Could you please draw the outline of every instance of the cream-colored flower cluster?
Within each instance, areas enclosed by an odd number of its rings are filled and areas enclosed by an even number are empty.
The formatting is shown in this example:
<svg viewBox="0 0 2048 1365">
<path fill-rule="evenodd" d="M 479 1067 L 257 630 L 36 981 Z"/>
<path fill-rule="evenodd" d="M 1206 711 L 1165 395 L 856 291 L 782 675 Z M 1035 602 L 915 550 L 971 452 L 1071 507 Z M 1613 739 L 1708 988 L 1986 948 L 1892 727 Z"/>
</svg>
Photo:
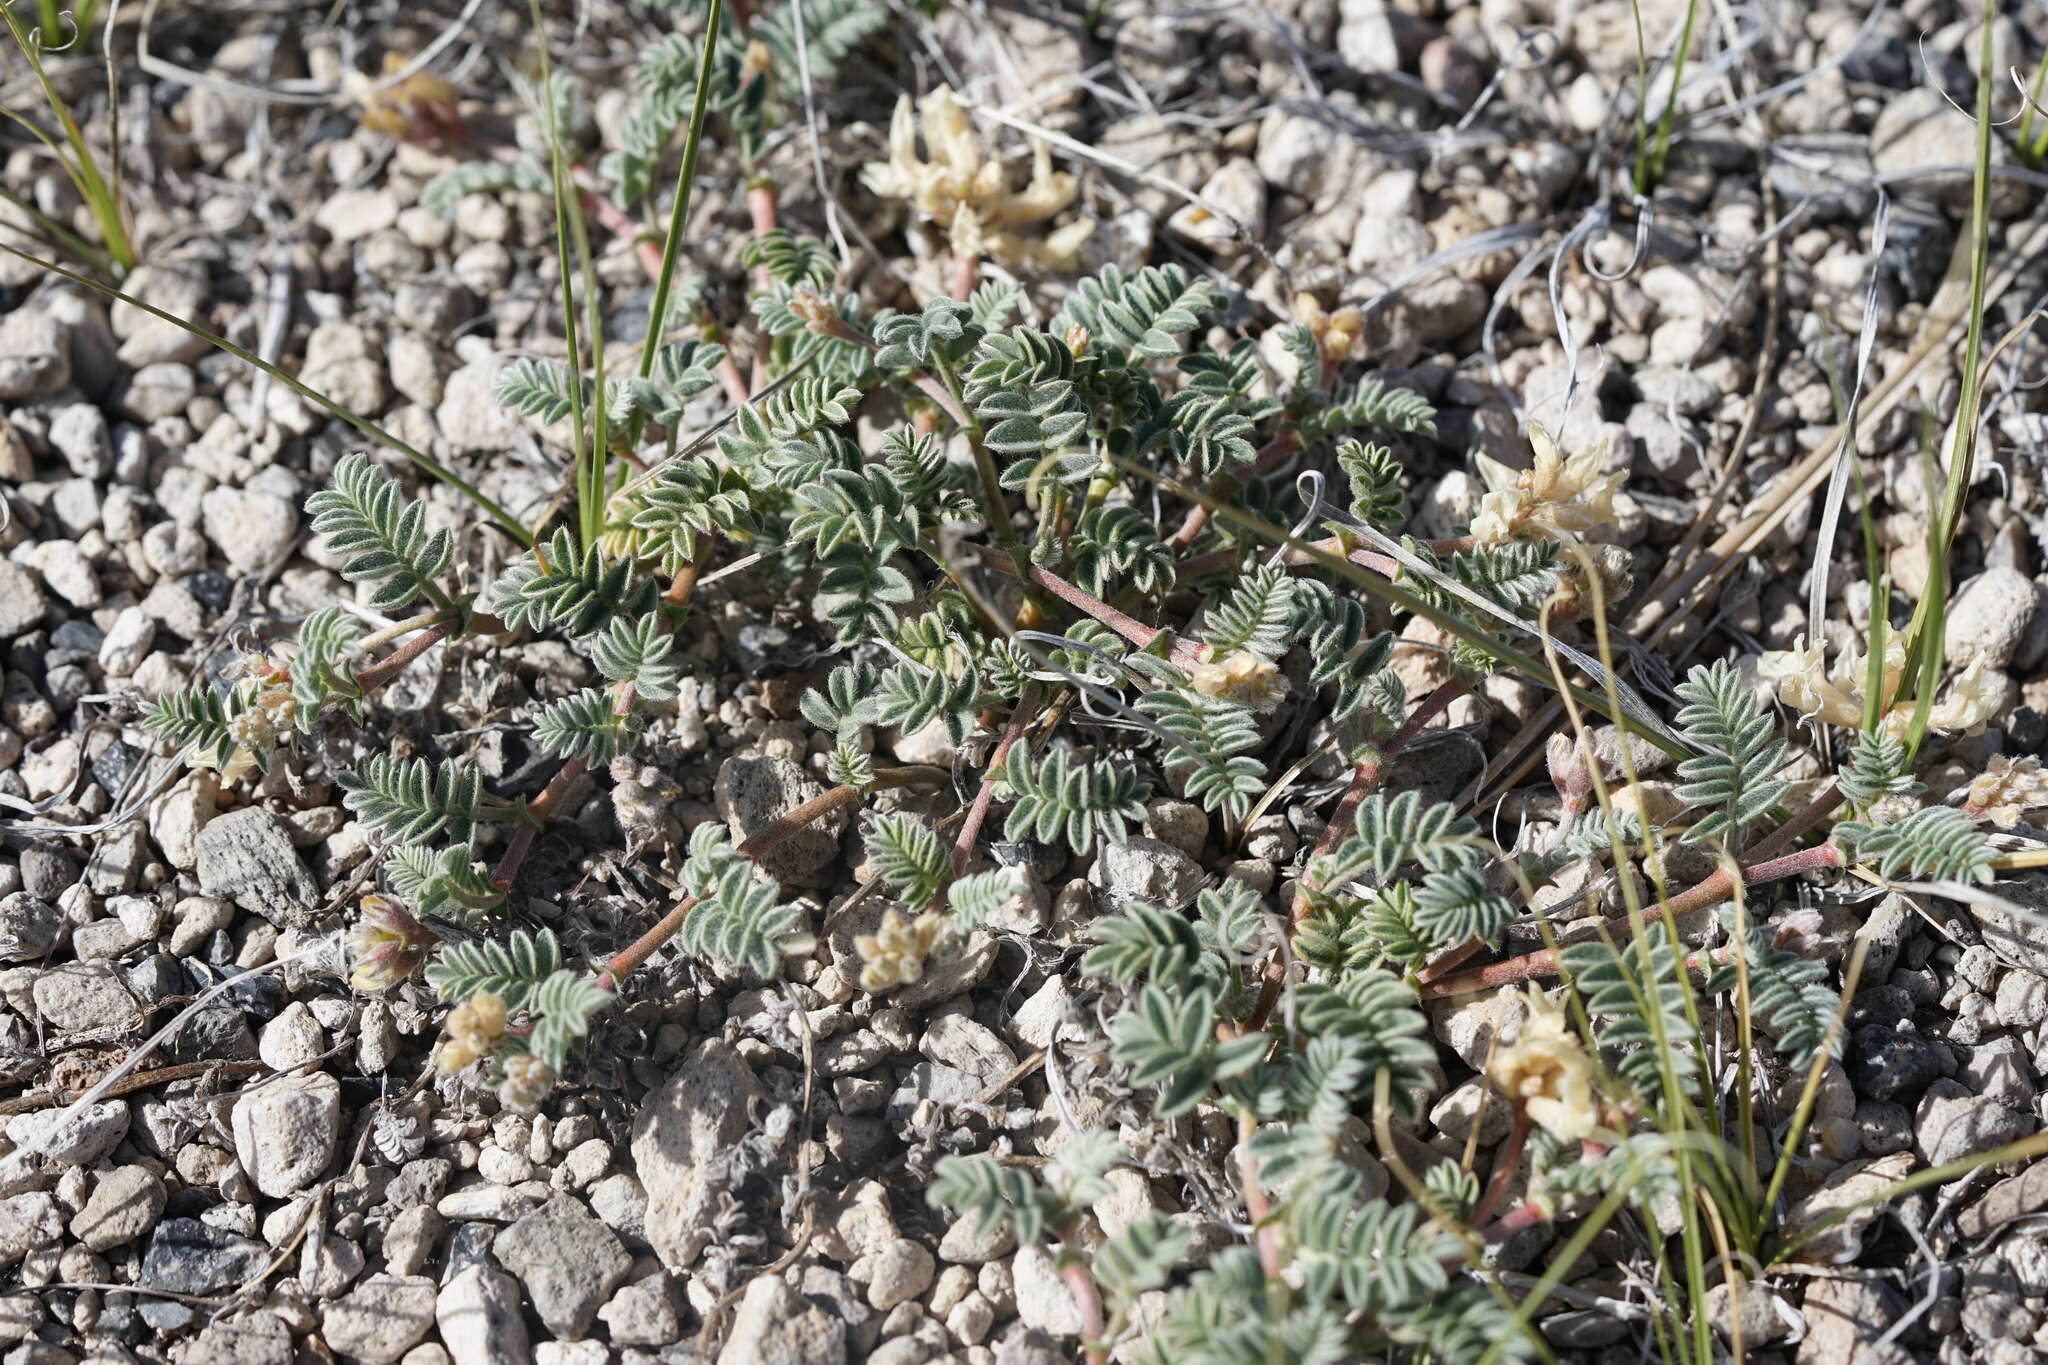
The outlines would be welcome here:
<svg viewBox="0 0 2048 1365">
<path fill-rule="evenodd" d="M 943 916 L 929 911 L 911 919 L 895 909 L 885 912 L 876 934 L 855 936 L 854 945 L 864 964 L 859 983 L 864 990 L 878 992 L 920 980 L 927 957 L 944 934 L 948 922 Z"/>
<path fill-rule="evenodd" d="M 1471 535 L 1477 544 L 1496 545 L 1527 537 L 1531 533 L 1569 539 L 1615 523 L 1613 496 L 1624 480 L 1623 473 L 1602 474 L 1607 448 L 1603 441 L 1565 456 L 1545 429 L 1532 425 L 1526 432 L 1535 456 L 1532 468 L 1521 472 L 1481 454 L 1475 454 L 1475 464 L 1487 488 L 1471 526 Z"/>
<path fill-rule="evenodd" d="M 292 733 L 297 721 L 297 701 L 292 691 L 289 667 L 266 654 L 252 654 L 244 657 L 231 668 L 229 677 L 254 681 L 257 688 L 249 705 L 228 720 L 228 731 L 237 746 L 219 768 L 223 783 L 234 783 L 256 769 L 258 756 L 268 753 Z M 212 763 L 212 755 L 195 754 L 194 763 Z"/>
<path fill-rule="evenodd" d="M 1240 704 L 1261 712 L 1270 711 L 1286 695 L 1287 685 L 1276 664 L 1247 651 L 1236 651 L 1217 661 L 1198 663 L 1189 668 L 1190 681 L 1195 691 L 1211 697 Z"/>
<path fill-rule="evenodd" d="M 1497 1050 L 1488 1069 L 1489 1078 L 1505 1097 L 1520 1104 L 1529 1119 L 1561 1141 L 1580 1141 L 1592 1136 L 1599 1125 L 1599 1108 L 1593 1085 L 1594 1066 L 1565 1015 L 1538 987 L 1530 986 L 1526 997 L 1528 1011 L 1514 1043 Z"/>
<path fill-rule="evenodd" d="M 518 1053 L 504 1060 L 503 1075 L 497 1091 L 502 1106 L 517 1112 L 531 1112 L 539 1108 L 553 1087 L 556 1076 L 541 1057 L 530 1053 Z"/>
<path fill-rule="evenodd" d="M 1832 668 L 1826 666 L 1824 645 L 1800 637 L 1790 650 L 1764 652 L 1758 659 L 1758 675 L 1771 684 L 1780 700 L 1806 718 L 1850 728 L 1862 727 L 1869 674 L 1869 658 L 1851 647 L 1838 656 Z M 1975 733 L 1997 712 L 2001 691 L 1979 658 L 1957 675 L 1929 712 L 1929 727 L 1944 734 Z M 1881 696 L 1896 696 L 1907 665 L 1904 641 L 1895 635 L 1888 635 L 1881 670 Z M 1895 738 L 1904 736 L 1915 707 L 1910 698 L 1892 705 L 1879 719 L 1883 732 Z"/>
<path fill-rule="evenodd" d="M 2048 809 L 2048 772 L 2042 772 L 2040 758 L 2032 756 L 2015 758 L 2005 755 L 1995 755 L 1989 766 L 1967 786 L 1963 812 L 1974 819 L 1986 819 L 1996 826 L 2007 827 L 2017 824 L 2029 810 Z"/>
<path fill-rule="evenodd" d="M 952 251 L 962 260 L 989 257 L 1011 264 L 1063 269 L 1072 265 L 1077 250 L 1093 230 L 1093 220 L 1081 219 L 1040 237 L 1016 232 L 1014 228 L 1048 219 L 1073 203 L 1079 188 L 1075 176 L 1054 170 L 1045 144 L 1034 143 L 1032 177 L 1023 189 L 1012 189 L 1001 159 L 986 155 L 972 123 L 949 87 L 941 85 L 915 103 L 907 94 L 900 99 L 891 124 L 888 160 L 867 164 L 862 180 L 876 195 L 907 201 L 919 216 L 946 229 Z M 917 147 L 921 130 L 924 148 Z"/>
<path fill-rule="evenodd" d="M 440 1070 L 451 1075 L 494 1050 L 504 1035 L 507 1019 L 507 1006 L 502 998 L 491 992 L 480 992 L 452 1009 L 444 1024 L 446 1038 L 437 1057 Z"/>
</svg>

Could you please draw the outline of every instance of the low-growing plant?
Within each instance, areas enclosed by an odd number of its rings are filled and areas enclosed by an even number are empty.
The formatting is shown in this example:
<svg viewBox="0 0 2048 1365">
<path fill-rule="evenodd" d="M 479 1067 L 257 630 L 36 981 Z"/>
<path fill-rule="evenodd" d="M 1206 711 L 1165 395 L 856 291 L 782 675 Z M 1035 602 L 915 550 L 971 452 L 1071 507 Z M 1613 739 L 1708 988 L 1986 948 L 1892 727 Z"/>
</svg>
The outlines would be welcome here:
<svg viewBox="0 0 2048 1365">
<path fill-rule="evenodd" d="M 157 732 L 235 780 L 312 734 L 372 714 L 377 691 L 432 649 L 507 632 L 565 640 L 603 679 L 522 718 L 557 771 L 532 800 L 494 794 L 481 771 L 434 749 L 337 765 L 342 800 L 390 856 L 353 932 L 358 987 L 382 990 L 419 971 L 447 1007 L 440 1067 L 481 1073 L 508 1107 L 538 1105 L 639 968 L 671 944 L 709 971 L 768 981 L 819 950 L 817 928 L 764 868 L 763 854 L 818 821 L 949 773 L 875 761 L 873 731 L 934 731 L 959 748 L 973 790 L 952 825 L 910 809 L 867 813 L 865 868 L 888 908 L 856 943 L 861 989 L 898 990 L 1021 894 L 1034 845 L 1059 863 L 1125 842 L 1159 793 L 1194 802 L 1238 845 L 1315 743 L 1338 758 L 1343 787 L 1277 913 L 1247 882 L 1224 878 L 1185 907 L 1132 901 L 1092 924 L 1080 971 L 1100 987 L 1107 1055 L 1152 1132 L 1210 1113 L 1230 1119 L 1244 1236 L 1199 1257 L 1187 1226 L 1153 1215 L 1100 1238 L 1088 1222 L 1112 1168 L 1138 1159 L 1105 1133 L 1081 1133 L 1036 1175 L 989 1155 L 941 1161 L 930 1197 L 1050 1253 L 1080 1308 L 1091 1361 L 1143 1330 L 1141 1357 L 1162 1362 L 1327 1362 L 1372 1354 L 1469 1362 L 1542 1354 L 1526 1324 L 1588 1241 L 1625 1207 L 1651 1230 L 1659 1341 L 1675 1359 L 1712 1357 L 1704 1290 L 1797 1248 L 1779 1208 L 1823 1068 L 1840 1046 L 1841 997 L 1807 914 L 1775 915 L 1773 892 L 1791 882 L 1982 882 L 1996 857 L 1982 823 L 2037 799 L 2031 768 L 1984 771 L 1960 809 L 1927 802 L 1914 766 L 1924 734 L 1981 727 L 1995 703 L 1973 671 L 1936 690 L 1921 671 L 1808 649 L 1690 669 L 1665 720 L 1601 663 L 1605 604 L 1627 590 L 1625 559 L 1599 547 L 1619 481 L 1598 449 L 1566 451 L 1535 430 L 1528 470 L 1483 463 L 1486 494 L 1459 536 L 1406 535 L 1404 436 L 1434 432 L 1430 404 L 1361 370 L 1356 321 L 1305 304 L 1268 339 L 1219 326 L 1222 293 L 1176 265 L 1105 269 L 1074 284 L 1043 323 L 1010 279 L 902 309 L 865 310 L 818 243 L 764 222 L 747 255 L 759 376 L 713 439 L 684 443 L 685 413 L 729 361 L 716 339 L 671 339 L 658 314 L 638 374 L 529 358 L 503 369 L 498 400 L 540 424 L 574 417 L 575 497 L 560 525 L 534 525 L 488 582 L 384 463 L 349 454 L 306 509 L 382 626 L 330 607 L 304 620 L 291 647 L 149 707 Z M 551 931 L 491 933 L 537 838 L 586 773 L 614 780 L 622 825 L 658 826 L 636 744 L 680 686 L 676 646 L 707 568 L 724 554 L 810 588 L 840 657 L 801 699 L 832 788 L 734 841 L 714 820 L 690 830 L 670 911 L 603 962 L 572 963 Z M 1445 717 L 1505 670 L 1559 690 L 1574 721 L 1549 747 L 1555 806 L 1503 847 L 1452 801 L 1391 780 Z M 1483 1070 L 1511 1126 L 1489 1174 L 1405 1136 L 1443 1081 L 1429 1037 L 1431 1003 L 1506 986 L 1525 992 Z M 676 40 L 643 86 L 650 105 L 690 66 L 717 109 L 742 151 L 783 74 Z M 437 194 L 545 187 L 577 213 L 557 84 L 546 80 L 554 169 L 463 171 Z M 1514 1298 L 1487 1271 L 1489 1249 L 1540 1222 L 1578 1225 L 1533 1290 Z M 1773 696 L 1843 740 L 1839 774 L 1795 779 Z M 643 200 L 680 124 L 664 103 L 607 172 Z M 843 56 L 864 30 L 851 9 L 804 0 L 811 62 Z M 1420 668 L 1395 671 L 1395 624 L 1422 617 L 1452 642 Z M 1799 1111 L 1776 1127 L 1754 1112 L 1768 1072 L 1806 1078 Z M 1309 474 L 1295 494 L 1267 481 L 1290 460 Z"/>
</svg>

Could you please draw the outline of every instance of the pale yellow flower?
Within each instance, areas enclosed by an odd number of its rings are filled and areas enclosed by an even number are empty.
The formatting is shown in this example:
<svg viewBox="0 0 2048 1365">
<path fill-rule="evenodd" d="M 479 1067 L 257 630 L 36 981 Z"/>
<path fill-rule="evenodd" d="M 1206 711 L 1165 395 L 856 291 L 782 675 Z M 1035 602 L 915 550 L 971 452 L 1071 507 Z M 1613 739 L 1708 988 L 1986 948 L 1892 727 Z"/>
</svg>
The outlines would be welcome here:
<svg viewBox="0 0 2048 1365">
<path fill-rule="evenodd" d="M 2002 700 L 2003 687 L 1991 676 L 1980 656 L 1973 661 L 1949 683 L 1946 695 L 1930 709 L 1930 724 L 1935 730 L 1953 734 L 1977 732 L 1995 715 Z"/>
<path fill-rule="evenodd" d="M 911 920 L 896 909 L 886 911 L 875 934 L 855 936 L 854 945 L 864 964 L 860 979 L 860 987 L 871 992 L 879 992 L 921 979 L 925 960 L 943 934 L 948 923 L 943 916 L 928 911 Z"/>
<path fill-rule="evenodd" d="M 1826 665 L 1824 648 L 1819 642 L 1809 644 L 1802 635 L 1789 650 L 1764 652 L 1757 660 L 1758 676 L 1770 683 L 1779 699 L 1807 719 L 1857 729 L 1864 724 L 1865 697 L 1869 679 L 1869 657 L 1851 647 L 1838 656 L 1832 667 Z M 1951 734 L 1975 732 L 1996 712 L 2002 692 L 1978 659 L 1951 680 L 1943 697 L 1930 708 L 1929 725 L 1936 732 Z M 1904 642 L 1897 634 L 1888 634 L 1881 669 L 1881 696 L 1896 696 L 1908 662 Z M 1880 718 L 1881 731 L 1894 738 L 1903 737 L 1910 723 L 1915 704 L 1910 697 L 1892 705 Z"/>
<path fill-rule="evenodd" d="M 444 1073 L 457 1072 L 493 1050 L 504 1034 L 507 1018 L 507 1008 L 502 998 L 491 992 L 480 992 L 452 1009 L 443 1028 L 447 1036 L 439 1052 L 438 1065 Z"/>
<path fill-rule="evenodd" d="M 1012 189 L 1000 158 L 986 156 L 970 119 L 949 87 L 941 85 L 915 103 L 907 94 L 900 98 L 890 127 L 888 160 L 866 164 L 862 180 L 878 196 L 906 200 L 920 217 L 945 228 L 952 251 L 964 259 L 991 257 L 1012 263 L 1061 268 L 1071 265 L 1078 247 L 1092 233 L 1093 220 L 1080 220 L 1041 236 L 1019 234 L 1010 229 L 1050 218 L 1073 203 L 1079 188 L 1074 175 L 1054 171 L 1046 145 L 1034 142 L 1032 177 L 1022 189 Z"/>
<path fill-rule="evenodd" d="M 503 1065 L 503 1077 L 497 1091 L 500 1102 L 505 1108 L 518 1112 L 533 1112 L 544 1101 L 555 1080 L 554 1074 L 541 1058 L 531 1053 L 520 1053 L 507 1058 Z"/>
<path fill-rule="evenodd" d="M 1195 664 L 1188 672 L 1194 690 L 1208 696 L 1244 705 L 1261 712 L 1270 711 L 1287 693 L 1287 685 L 1276 664 L 1247 651 L 1237 651 L 1220 660 Z"/>
<path fill-rule="evenodd" d="M 1594 1066 L 1561 1009 L 1551 1003 L 1541 990 L 1531 985 L 1527 995 L 1527 1013 L 1514 1043 L 1497 1051 L 1487 1072 L 1495 1087 L 1511 1101 L 1520 1104 L 1528 1119 L 1562 1141 L 1581 1141 L 1591 1136 L 1599 1125 L 1599 1111 L 1593 1086 Z"/>
<path fill-rule="evenodd" d="M 1607 445 L 1601 441 L 1564 457 L 1549 432 L 1532 424 L 1527 433 L 1534 455 L 1533 467 L 1527 471 L 1515 470 L 1482 454 L 1475 454 L 1475 465 L 1487 488 L 1471 526 L 1471 536 L 1479 544 L 1499 544 L 1514 540 L 1531 530 L 1556 537 L 1575 538 L 1597 528 L 1614 524 L 1613 496 L 1623 483 L 1622 473 L 1602 474 Z"/>
<path fill-rule="evenodd" d="M 1968 785 L 1963 806 L 1964 813 L 1974 819 L 1987 819 L 1997 826 L 2008 827 L 2018 823 L 2027 811 L 2048 808 L 2048 773 L 2042 772 L 2039 758 L 2032 756 L 2016 758 L 1996 754 L 1985 771 Z"/>
</svg>

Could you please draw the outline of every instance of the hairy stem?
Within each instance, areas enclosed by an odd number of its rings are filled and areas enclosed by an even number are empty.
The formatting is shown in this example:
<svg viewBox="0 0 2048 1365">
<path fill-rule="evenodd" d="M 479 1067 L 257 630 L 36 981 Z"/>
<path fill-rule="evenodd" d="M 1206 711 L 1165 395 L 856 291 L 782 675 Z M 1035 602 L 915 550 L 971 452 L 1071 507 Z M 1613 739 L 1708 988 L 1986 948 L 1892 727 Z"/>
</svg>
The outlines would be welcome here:
<svg viewBox="0 0 2048 1365">
<path fill-rule="evenodd" d="M 862 790 L 844 784 L 813 798 L 763 826 L 739 845 L 737 851 L 755 862 L 766 852 L 831 813 L 859 802 Z M 698 898 L 692 895 L 683 897 L 665 916 L 598 969 L 597 980 L 608 989 L 614 989 L 618 981 L 646 962 L 679 931 Z M 947 776 L 943 769 L 910 767 L 877 770 L 873 788 L 882 789 L 924 782 L 943 782 Z"/>
<path fill-rule="evenodd" d="M 1257 479 L 1281 463 L 1300 446 L 1298 434 L 1290 428 L 1279 433 L 1259 451 L 1254 461 L 1242 471 L 1218 475 L 1205 490 L 1209 500 L 1220 501 L 1245 482 Z M 1181 525 L 1165 543 L 1177 555 L 1192 545 L 1211 518 L 1211 502 L 1205 501 L 1191 508 Z"/>
<path fill-rule="evenodd" d="M 1282 1231 L 1271 1222 L 1272 1204 L 1263 1184 L 1258 1162 L 1250 1147 L 1256 1130 L 1256 1121 L 1250 1111 L 1240 1113 L 1236 1158 L 1244 1190 L 1247 1215 L 1255 1230 L 1255 1242 L 1261 1266 L 1267 1279 L 1269 1295 L 1284 1291 Z"/>
<path fill-rule="evenodd" d="M 381 629 L 357 641 L 356 649 L 367 652 L 393 642 L 410 633 L 447 621 L 453 625 L 446 613 L 437 609 L 424 612 Z"/>
<path fill-rule="evenodd" d="M 1022 576 L 1029 582 L 1046 589 L 1062 600 L 1096 620 L 1141 649 L 1151 646 L 1163 632 L 1158 628 L 1146 625 L 1048 569 L 1026 563 Z M 1205 661 L 1210 653 L 1209 647 L 1198 642 L 1175 638 L 1165 656 L 1178 665 L 1185 666 Z M 1021 559 L 1012 559 L 1012 567 L 1019 563 Z"/>
<path fill-rule="evenodd" d="M 994 783 L 985 776 L 964 819 L 950 855 L 955 878 L 962 876 L 971 857 L 992 802 Z M 988 763 L 987 770 L 992 772 L 1002 767 L 1009 753 L 1022 734 L 1037 708 L 1038 685 L 1034 682 L 1026 685 L 1001 738 Z"/>
<path fill-rule="evenodd" d="M 566 760 L 526 810 L 529 820 L 515 830 L 499 863 L 489 879 L 500 890 L 509 889 L 540 831 L 577 778 L 585 772 L 587 765 L 581 755 L 573 755 Z M 635 690 L 631 681 L 617 684 L 613 710 L 614 717 L 623 718 L 631 714 L 635 701 Z"/>
<path fill-rule="evenodd" d="M 1513 1179 L 1532 1127 L 1523 1106 L 1518 1102 L 1514 1109 L 1510 1134 L 1498 1153 L 1488 1187 L 1473 1212 L 1470 1222 L 1482 1225 L 1501 1204 Z"/>
<path fill-rule="evenodd" d="M 355 673 L 355 682 L 360 692 L 367 694 L 382 686 L 451 633 L 454 627 L 452 622 L 442 621 L 423 630 L 377 663 Z"/>
<path fill-rule="evenodd" d="M 952 298 L 965 303 L 973 293 L 978 275 L 979 257 L 974 255 L 957 255 L 954 260 L 954 274 L 952 288 Z"/>
<path fill-rule="evenodd" d="M 1559 970 L 1558 951 L 1546 948 L 1517 958 L 1423 984 L 1419 993 L 1425 999 L 1469 993 L 1555 974 Z M 1740 868 L 1743 887 L 1753 887 L 1813 871 L 1845 867 L 1847 858 L 1835 844 L 1824 844 Z M 1644 923 L 1660 918 L 1671 919 L 1724 901 L 1734 893 L 1736 881 L 1729 869 L 1723 866 L 1688 890 L 1643 911 Z M 1619 917 L 1603 926 L 1601 931 L 1626 936 L 1629 932 L 1629 920 Z"/>
<path fill-rule="evenodd" d="M 1089 1365 L 1107 1365 L 1109 1357 L 1105 1341 L 1105 1318 L 1101 1297 L 1093 1276 L 1077 1252 L 1067 1249 L 1078 1245 L 1077 1229 L 1071 1227 L 1063 1232 L 1060 1274 L 1074 1300 L 1082 1320 L 1082 1338 L 1084 1355 Z"/>
</svg>

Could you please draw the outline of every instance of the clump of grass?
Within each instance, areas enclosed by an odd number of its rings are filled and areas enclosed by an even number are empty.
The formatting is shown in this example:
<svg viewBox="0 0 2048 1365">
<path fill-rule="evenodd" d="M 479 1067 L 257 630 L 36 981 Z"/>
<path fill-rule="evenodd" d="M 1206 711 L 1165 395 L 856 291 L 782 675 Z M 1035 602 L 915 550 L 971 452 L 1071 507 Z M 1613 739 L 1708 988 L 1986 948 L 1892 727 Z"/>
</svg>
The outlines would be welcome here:
<svg viewBox="0 0 2048 1365">
<path fill-rule="evenodd" d="M 28 132 L 48 150 L 87 207 L 98 230 L 98 243 L 86 240 L 11 190 L 0 189 L 0 196 L 28 216 L 38 230 L 59 249 L 115 280 L 136 266 L 137 257 L 130 235 L 117 155 L 110 145 L 103 159 L 86 138 L 66 100 L 51 83 L 43 64 L 43 53 L 83 39 L 91 24 L 92 5 L 83 5 L 71 17 L 76 29 L 67 33 L 64 16 L 56 11 L 53 0 L 42 0 L 40 26 L 33 28 L 10 6 L 0 7 L 10 38 L 32 73 L 48 114 L 58 128 L 55 133 L 16 110 L 0 108 L 0 113 Z M 118 105 L 110 64 L 110 108 Z"/>
</svg>

